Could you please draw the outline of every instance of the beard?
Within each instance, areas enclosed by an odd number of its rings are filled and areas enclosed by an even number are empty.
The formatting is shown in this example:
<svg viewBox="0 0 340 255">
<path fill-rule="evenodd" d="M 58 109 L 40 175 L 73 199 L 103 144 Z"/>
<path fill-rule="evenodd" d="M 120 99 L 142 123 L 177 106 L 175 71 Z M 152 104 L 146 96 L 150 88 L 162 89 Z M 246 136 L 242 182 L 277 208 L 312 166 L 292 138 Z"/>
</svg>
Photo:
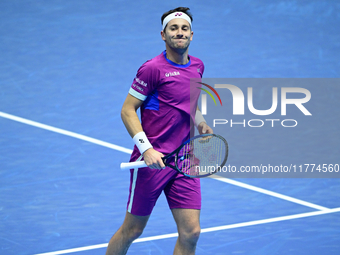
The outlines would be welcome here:
<svg viewBox="0 0 340 255">
<path fill-rule="evenodd" d="M 179 38 L 175 37 L 171 37 L 173 38 L 168 38 L 166 41 L 167 43 L 172 49 L 177 50 L 183 51 L 183 52 L 187 50 L 190 44 L 190 39 L 187 37 L 181 37 Z"/>
</svg>

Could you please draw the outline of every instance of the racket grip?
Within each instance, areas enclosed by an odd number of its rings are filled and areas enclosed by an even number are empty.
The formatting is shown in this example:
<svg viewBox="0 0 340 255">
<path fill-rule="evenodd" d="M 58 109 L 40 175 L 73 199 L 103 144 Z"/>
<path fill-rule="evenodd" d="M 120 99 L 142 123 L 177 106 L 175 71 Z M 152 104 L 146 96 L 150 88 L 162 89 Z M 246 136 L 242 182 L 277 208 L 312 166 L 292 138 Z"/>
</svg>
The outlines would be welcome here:
<svg viewBox="0 0 340 255">
<path fill-rule="evenodd" d="M 120 166 L 121 170 L 125 170 L 129 169 L 140 168 L 145 167 L 147 166 L 144 161 L 137 161 L 137 162 L 121 163 Z"/>
</svg>

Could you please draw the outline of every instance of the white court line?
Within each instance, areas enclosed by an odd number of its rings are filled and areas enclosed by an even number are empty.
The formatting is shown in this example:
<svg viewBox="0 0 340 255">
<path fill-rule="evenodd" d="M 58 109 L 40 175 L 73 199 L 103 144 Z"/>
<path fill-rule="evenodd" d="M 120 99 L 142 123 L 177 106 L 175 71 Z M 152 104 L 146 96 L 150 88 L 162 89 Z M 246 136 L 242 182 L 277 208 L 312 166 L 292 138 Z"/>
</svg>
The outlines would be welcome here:
<svg viewBox="0 0 340 255">
<path fill-rule="evenodd" d="M 340 207 L 338 208 L 330 209 L 319 211 L 304 213 L 285 216 L 253 221 L 246 222 L 227 225 L 215 227 L 205 228 L 201 230 L 201 233 L 206 233 L 238 228 L 258 225 L 271 223 L 290 220 L 299 219 L 309 217 L 322 215 L 340 212 Z M 43 253 L 35 254 L 36 255 L 54 255 L 67 254 L 77 252 L 90 250 L 102 248 L 106 248 L 109 243 L 104 243 L 106 244 L 101 244 L 82 247 L 52 252 Z M 159 240 L 177 237 L 179 233 L 173 233 L 169 234 L 148 237 L 140 238 L 134 241 L 134 243 L 138 243 L 143 242 Z"/>
<path fill-rule="evenodd" d="M 92 143 L 106 147 L 126 153 L 131 154 L 133 150 L 116 145 L 96 139 L 83 135 L 82 135 L 72 132 L 58 128 L 43 124 L 33 121 L 19 117 L 2 112 L 0 112 L 0 117 L 6 118 L 15 121 L 29 125 L 39 128 L 54 132 L 86 141 Z"/>
<path fill-rule="evenodd" d="M 262 220 L 229 225 L 217 227 L 202 229 L 202 233 L 212 232 L 213 231 L 224 230 L 233 228 L 249 226 L 267 223 L 300 218 L 319 215 L 330 213 L 339 212 L 340 208 L 332 209 L 327 208 L 277 193 L 233 180 L 221 177 L 213 178 L 220 181 L 234 185 L 251 190 L 265 194 L 279 198 L 302 205 L 319 210 L 320 211 L 314 212 L 280 217 Z M 0 117 L 6 118 L 15 121 L 40 128 L 72 137 L 106 147 L 126 153 L 131 154 L 132 150 L 106 142 L 72 132 L 50 126 L 26 119 L 5 113 L 0 112 Z M 72 249 L 55 252 L 36 254 L 37 255 L 55 255 L 71 253 L 81 251 L 108 247 L 107 244 L 101 244 Z M 161 235 L 158 236 L 142 238 L 135 240 L 135 242 L 141 242 L 176 237 L 177 233 Z"/>
<path fill-rule="evenodd" d="M 0 117 L 6 118 L 15 121 L 47 130 L 61 134 L 69 136 L 89 142 L 123 152 L 130 154 L 132 153 L 132 150 L 103 141 L 89 137 L 72 132 L 50 126 L 33 121 L 12 115 L 0 111 Z M 302 200 L 297 199 L 284 195 L 257 187 L 240 182 L 222 177 L 211 177 L 214 179 L 227 183 L 251 190 L 272 196 L 285 200 L 302 205 L 319 210 L 328 210 L 328 208 L 310 203 Z"/>
<path fill-rule="evenodd" d="M 210 178 L 234 185 L 247 189 L 261 193 L 275 197 L 285 200 L 312 208 L 319 210 L 329 210 L 329 208 L 328 208 L 311 203 L 298 199 L 284 195 L 275 192 L 260 188 L 247 184 L 241 182 L 226 178 L 218 176 L 211 176 Z"/>
</svg>

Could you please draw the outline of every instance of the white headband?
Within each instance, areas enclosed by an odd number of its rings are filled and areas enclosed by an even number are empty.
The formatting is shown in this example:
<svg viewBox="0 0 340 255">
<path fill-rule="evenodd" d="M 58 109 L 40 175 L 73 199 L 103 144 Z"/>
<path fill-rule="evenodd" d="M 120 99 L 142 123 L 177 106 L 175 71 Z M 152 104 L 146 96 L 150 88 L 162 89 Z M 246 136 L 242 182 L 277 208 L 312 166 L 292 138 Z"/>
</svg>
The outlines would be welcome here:
<svg viewBox="0 0 340 255">
<path fill-rule="evenodd" d="M 163 31 L 164 29 L 170 20 L 171 21 L 173 19 L 179 18 L 184 19 L 190 24 L 190 27 L 192 27 L 191 23 L 191 19 L 190 18 L 186 13 L 180 12 L 176 12 L 172 13 L 165 17 L 165 19 L 163 21 Z"/>
</svg>

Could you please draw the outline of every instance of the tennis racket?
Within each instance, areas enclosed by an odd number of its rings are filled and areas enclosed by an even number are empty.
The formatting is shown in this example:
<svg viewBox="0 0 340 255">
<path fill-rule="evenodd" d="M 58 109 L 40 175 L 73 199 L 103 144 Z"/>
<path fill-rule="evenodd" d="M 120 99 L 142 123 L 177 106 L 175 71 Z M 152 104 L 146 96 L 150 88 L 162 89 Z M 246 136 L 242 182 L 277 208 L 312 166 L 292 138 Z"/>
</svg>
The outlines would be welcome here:
<svg viewBox="0 0 340 255">
<path fill-rule="evenodd" d="M 227 161 L 228 153 L 228 143 L 222 136 L 214 134 L 203 134 L 194 137 L 186 141 L 179 147 L 176 150 L 162 158 L 165 165 L 175 170 L 188 177 L 195 178 L 199 178 L 208 176 L 220 171 Z M 129 169 L 145 167 L 147 166 L 144 161 L 136 161 L 138 162 L 121 163 L 120 168 L 123 169 Z"/>
</svg>

